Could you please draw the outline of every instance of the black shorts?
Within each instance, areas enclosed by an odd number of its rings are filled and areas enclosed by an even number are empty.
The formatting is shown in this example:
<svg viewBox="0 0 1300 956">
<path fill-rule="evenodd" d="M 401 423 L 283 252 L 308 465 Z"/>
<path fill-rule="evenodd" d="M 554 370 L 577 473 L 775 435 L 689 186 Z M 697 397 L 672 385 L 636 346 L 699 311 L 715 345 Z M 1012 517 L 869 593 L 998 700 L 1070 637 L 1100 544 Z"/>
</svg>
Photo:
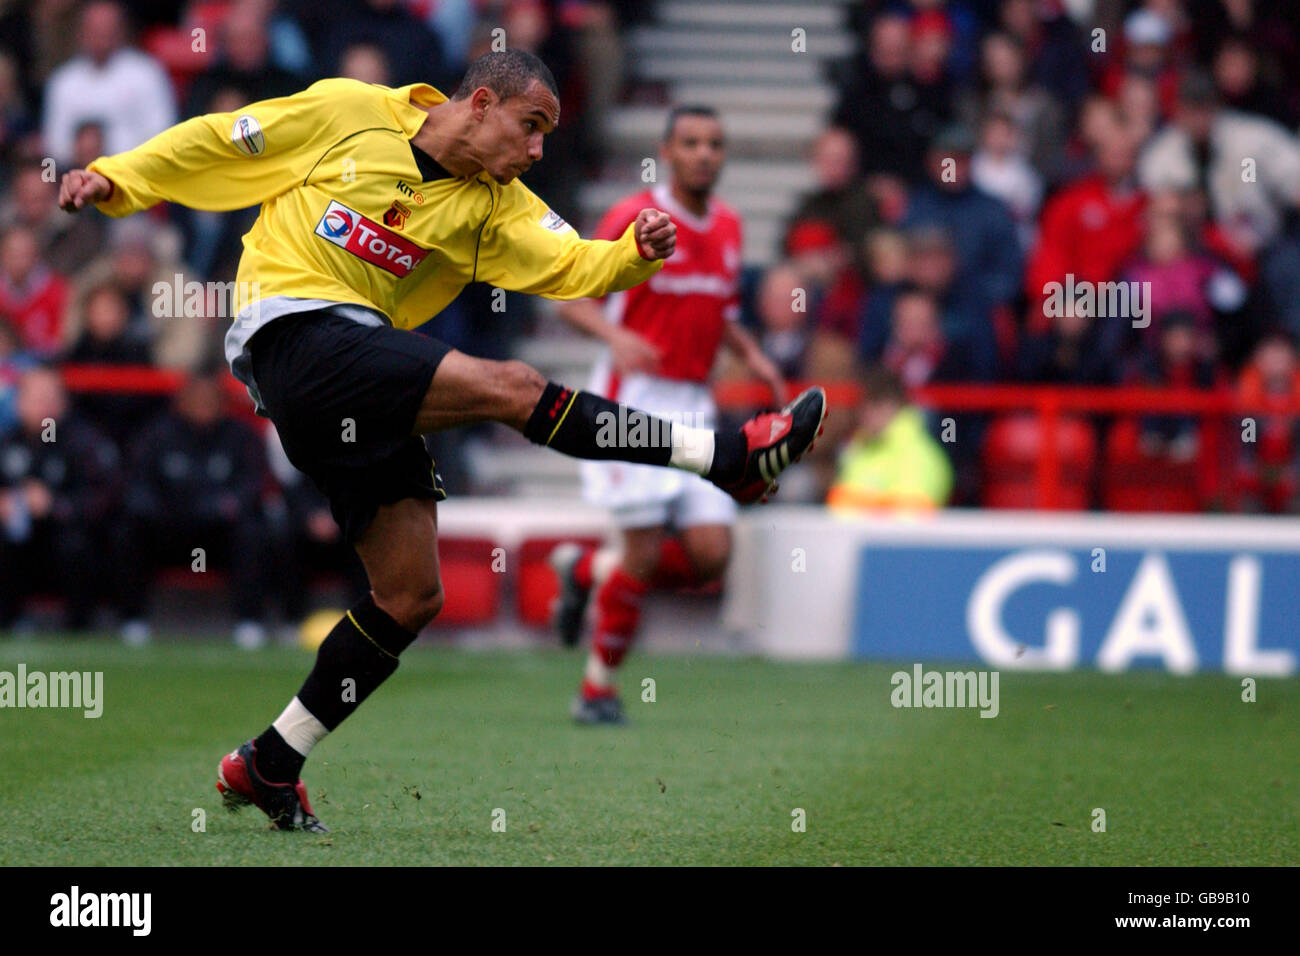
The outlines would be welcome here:
<svg viewBox="0 0 1300 956">
<path fill-rule="evenodd" d="M 441 500 L 447 497 L 423 439 L 412 434 L 419 408 L 438 365 L 452 347 L 424 335 L 385 326 L 371 327 L 327 311 L 314 311 L 279 317 L 257 332 L 248 343 L 253 378 L 265 409 L 275 425 L 289 461 L 313 480 L 330 501 L 331 511 L 346 541 L 354 543 L 375 517 L 378 507 L 408 498 Z"/>
</svg>

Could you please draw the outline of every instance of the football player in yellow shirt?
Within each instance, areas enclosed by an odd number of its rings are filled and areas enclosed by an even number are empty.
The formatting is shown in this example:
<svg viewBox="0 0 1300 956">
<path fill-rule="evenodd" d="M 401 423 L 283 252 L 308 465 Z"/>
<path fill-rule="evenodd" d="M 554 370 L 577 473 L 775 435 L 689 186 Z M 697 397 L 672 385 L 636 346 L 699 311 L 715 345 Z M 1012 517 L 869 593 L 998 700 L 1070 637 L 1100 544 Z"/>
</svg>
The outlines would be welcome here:
<svg viewBox="0 0 1300 956">
<path fill-rule="evenodd" d="M 811 388 L 780 412 L 759 415 L 737 432 L 687 428 L 552 382 L 520 361 L 481 361 L 410 329 L 432 318 L 472 280 L 555 299 L 594 298 L 631 287 L 652 275 L 674 250 L 675 226 L 662 211 L 645 208 L 617 241 L 585 241 L 516 178 L 543 156 L 543 138 L 561 119 L 557 88 L 548 67 L 526 51 L 505 50 L 475 59 L 452 98 L 423 83 L 395 89 L 348 80 L 322 80 L 299 94 L 187 120 L 126 153 L 99 159 L 62 177 L 60 203 L 69 212 L 90 205 L 120 217 L 168 200 L 203 210 L 231 210 L 261 203 L 260 215 L 245 238 L 236 287 L 246 291 L 226 339 L 227 358 L 259 409 L 275 423 L 289 459 L 321 487 L 347 540 L 354 544 L 367 571 L 372 592 L 347 612 L 320 647 L 315 665 L 299 692 L 271 726 L 221 760 L 217 786 L 230 806 L 254 803 L 282 829 L 325 830 L 311 810 L 299 772 L 309 752 L 395 670 L 400 656 L 443 603 L 436 547 L 436 501 L 445 497 L 421 434 L 486 421 L 502 422 L 533 441 L 573 456 L 676 467 L 702 475 L 745 503 L 774 491 L 778 474 L 812 445 L 825 413 L 825 393 Z"/>
</svg>

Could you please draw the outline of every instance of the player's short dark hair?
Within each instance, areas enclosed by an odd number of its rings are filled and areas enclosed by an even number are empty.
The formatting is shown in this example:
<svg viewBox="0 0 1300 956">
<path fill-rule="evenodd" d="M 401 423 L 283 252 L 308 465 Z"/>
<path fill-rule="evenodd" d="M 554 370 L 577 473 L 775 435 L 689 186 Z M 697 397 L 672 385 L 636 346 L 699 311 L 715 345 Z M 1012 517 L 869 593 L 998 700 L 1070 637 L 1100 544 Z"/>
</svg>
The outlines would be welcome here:
<svg viewBox="0 0 1300 956">
<path fill-rule="evenodd" d="M 701 104 L 687 104 L 673 107 L 666 121 L 663 138 L 666 143 L 674 134 L 677 121 L 684 116 L 692 116 L 719 120 L 718 112 L 713 107 Z"/>
<path fill-rule="evenodd" d="M 907 396 L 905 385 L 898 374 L 884 366 L 877 364 L 873 364 L 864 370 L 860 382 L 864 401 L 871 403 L 887 401 L 905 405 Z"/>
<path fill-rule="evenodd" d="M 502 51 L 493 51 L 481 55 L 471 62 L 465 75 L 452 97 L 453 101 L 467 99 L 478 87 L 485 87 L 491 90 L 503 101 L 523 94 L 534 80 L 541 81 L 554 96 L 559 97 L 558 86 L 552 73 L 542 60 L 526 50 L 512 48 Z"/>
</svg>

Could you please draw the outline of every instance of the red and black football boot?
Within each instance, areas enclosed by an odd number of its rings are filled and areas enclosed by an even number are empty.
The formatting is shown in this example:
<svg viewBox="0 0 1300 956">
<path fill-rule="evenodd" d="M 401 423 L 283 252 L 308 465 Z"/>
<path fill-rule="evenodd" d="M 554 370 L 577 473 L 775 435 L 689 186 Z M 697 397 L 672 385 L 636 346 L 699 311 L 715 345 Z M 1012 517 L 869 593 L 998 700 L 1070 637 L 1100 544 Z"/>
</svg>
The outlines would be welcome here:
<svg viewBox="0 0 1300 956">
<path fill-rule="evenodd" d="M 299 830 L 316 833 L 328 833 L 328 829 L 314 814 L 309 803 L 306 788 L 300 779 L 293 783 L 274 783 L 264 780 L 257 772 L 254 761 L 255 753 L 254 742 L 250 740 L 223 758 L 219 766 L 216 788 L 221 793 L 226 810 L 237 812 L 250 803 L 267 814 L 276 828 L 283 830 Z"/>
<path fill-rule="evenodd" d="M 815 440 L 822 433 L 822 425 L 827 412 L 825 391 L 820 387 L 806 389 L 780 412 L 759 414 L 747 422 L 740 430 L 747 444 L 746 462 L 741 476 L 733 481 L 715 483 L 740 503 L 745 504 L 760 500 L 766 501 L 768 495 L 776 491 L 778 475 L 812 448 Z"/>
</svg>

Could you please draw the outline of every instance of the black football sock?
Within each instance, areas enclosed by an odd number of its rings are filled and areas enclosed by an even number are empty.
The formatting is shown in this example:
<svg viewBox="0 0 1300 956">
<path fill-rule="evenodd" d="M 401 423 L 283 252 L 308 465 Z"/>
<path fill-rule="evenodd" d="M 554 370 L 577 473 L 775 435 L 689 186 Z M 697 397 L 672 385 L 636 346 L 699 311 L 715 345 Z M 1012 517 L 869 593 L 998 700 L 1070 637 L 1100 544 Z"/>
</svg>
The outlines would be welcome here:
<svg viewBox="0 0 1300 956">
<path fill-rule="evenodd" d="M 333 731 L 381 684 L 397 669 L 399 654 L 417 638 L 375 604 L 372 595 L 368 594 L 345 614 L 320 646 L 314 667 L 295 698 L 326 730 Z M 275 782 L 296 781 L 305 757 L 286 742 L 273 725 L 255 740 L 258 770 L 264 778 Z"/>
<path fill-rule="evenodd" d="M 612 401 L 585 390 L 575 390 L 549 382 L 522 433 L 533 443 L 547 446 L 572 457 L 594 460 L 620 460 L 633 463 L 666 466 L 670 464 L 672 449 L 672 424 L 666 420 Z"/>
<path fill-rule="evenodd" d="M 275 727 L 271 726 L 253 741 L 256 752 L 256 769 L 263 779 L 275 783 L 292 783 L 299 778 L 305 757 L 286 743 Z"/>
<path fill-rule="evenodd" d="M 714 435 L 714 450 L 712 466 L 705 477 L 714 483 L 723 484 L 739 480 L 743 474 L 748 452 L 748 444 L 740 430 L 717 430 Z"/>
</svg>

